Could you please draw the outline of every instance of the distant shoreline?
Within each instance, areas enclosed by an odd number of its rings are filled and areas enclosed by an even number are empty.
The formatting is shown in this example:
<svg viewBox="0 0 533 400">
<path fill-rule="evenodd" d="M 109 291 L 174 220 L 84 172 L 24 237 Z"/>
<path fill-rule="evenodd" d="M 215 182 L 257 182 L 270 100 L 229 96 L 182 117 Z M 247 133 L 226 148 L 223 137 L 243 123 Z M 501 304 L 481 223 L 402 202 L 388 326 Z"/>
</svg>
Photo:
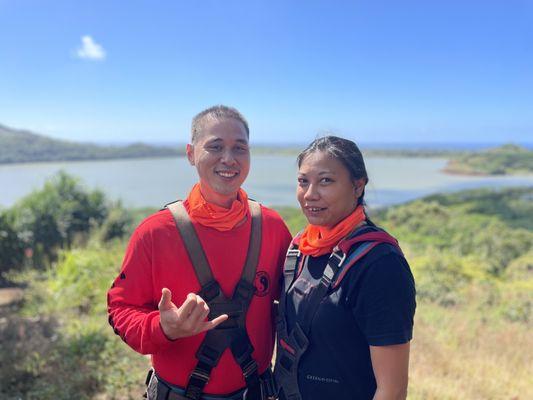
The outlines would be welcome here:
<svg viewBox="0 0 533 400">
<path fill-rule="evenodd" d="M 0 162 L 0 166 L 16 165 L 33 164 L 62 163 L 60 162 L 84 162 L 107 161 L 122 160 L 145 159 L 159 159 L 179 157 L 185 157 L 185 154 L 168 154 L 166 155 L 152 155 L 132 156 L 112 157 L 90 158 L 78 158 L 43 160 L 30 160 L 7 162 Z"/>
<path fill-rule="evenodd" d="M 492 173 L 481 171 L 469 170 L 458 160 L 467 158 L 469 153 L 462 151 L 429 151 L 418 153 L 414 151 L 398 150 L 382 150 L 377 149 L 363 152 L 364 157 L 378 157 L 391 158 L 395 157 L 404 158 L 439 158 L 446 159 L 446 166 L 440 171 L 445 174 L 459 176 L 502 176 L 525 175 L 532 175 L 533 171 L 523 170 L 513 171 L 509 171 L 505 173 Z M 27 160 L 7 162 L 0 161 L 0 166 L 31 164 L 39 164 L 69 162 L 85 162 L 146 159 L 181 158 L 187 155 L 183 152 L 176 152 L 176 153 L 164 154 L 128 155 L 120 156 L 76 158 L 67 158 L 43 160 Z M 287 156 L 292 155 L 296 156 L 300 151 L 295 148 L 284 148 L 256 147 L 252 149 L 252 155 L 283 155 Z"/>
<path fill-rule="evenodd" d="M 135 143 L 124 146 L 81 143 L 56 139 L 24 130 L 18 130 L 0 124 L 0 165 L 8 165 L 55 162 L 66 162 L 158 158 L 181 157 L 185 156 L 184 145 L 169 146 L 155 146 L 143 143 Z M 533 174 L 533 150 L 528 147 L 507 144 L 492 148 L 485 148 L 474 150 L 451 144 L 436 144 L 433 148 L 429 143 L 393 144 L 362 144 L 361 148 L 365 157 L 442 158 L 447 159 L 447 163 L 442 173 L 457 175 L 478 176 Z M 252 143 L 252 155 L 288 155 L 295 156 L 305 147 L 295 144 L 278 145 Z M 398 146 L 393 148 L 388 146 Z"/>
</svg>

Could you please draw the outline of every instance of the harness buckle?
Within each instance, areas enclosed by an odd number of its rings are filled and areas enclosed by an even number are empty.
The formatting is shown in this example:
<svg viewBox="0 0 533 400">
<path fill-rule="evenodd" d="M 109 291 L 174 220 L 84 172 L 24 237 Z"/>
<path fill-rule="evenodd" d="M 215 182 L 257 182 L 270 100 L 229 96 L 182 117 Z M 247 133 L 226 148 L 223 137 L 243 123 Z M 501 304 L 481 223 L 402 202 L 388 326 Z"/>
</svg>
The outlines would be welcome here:
<svg viewBox="0 0 533 400">
<path fill-rule="evenodd" d="M 203 342 L 196 352 L 196 357 L 198 360 L 206 365 L 206 368 L 213 368 L 218 362 L 222 354 L 221 352 Z M 194 370 L 204 371 L 197 366 Z"/>
<path fill-rule="evenodd" d="M 192 372 L 190 377 L 193 378 L 206 382 L 209 380 L 210 374 L 198 368 L 194 368 Z"/>
<path fill-rule="evenodd" d="M 301 253 L 299 249 L 297 248 L 293 249 L 289 249 L 287 252 L 286 257 L 299 257 Z"/>
<path fill-rule="evenodd" d="M 297 267 L 298 261 L 301 255 L 301 251 L 297 248 L 293 248 L 288 250 L 286 256 L 283 269 L 283 272 L 286 278 L 286 279 L 292 277 Z"/>
<path fill-rule="evenodd" d="M 335 248 L 330 257 L 328 261 L 328 265 L 332 260 L 336 260 L 336 268 L 339 268 L 345 260 L 347 256 L 346 253 L 342 252 L 339 248 Z"/>
<path fill-rule="evenodd" d="M 238 298 L 242 300 L 248 300 L 252 298 L 256 290 L 256 289 L 254 285 L 249 283 L 244 280 L 240 280 L 237 284 L 235 288 L 233 298 Z"/>
<path fill-rule="evenodd" d="M 333 257 L 335 257 L 338 261 L 338 265 L 341 265 L 346 259 L 346 253 L 337 247 L 335 248 L 334 248 L 330 258 Z M 342 255 L 341 257 L 339 254 L 340 252 Z"/>
<path fill-rule="evenodd" d="M 201 288 L 200 293 L 201 297 L 207 302 L 211 301 L 219 295 L 221 291 L 220 287 L 217 281 L 213 280 Z"/>
<path fill-rule="evenodd" d="M 246 380 L 248 378 L 256 372 L 257 372 L 258 368 L 257 364 L 253 358 L 251 358 L 242 368 L 243 374 Z"/>
</svg>

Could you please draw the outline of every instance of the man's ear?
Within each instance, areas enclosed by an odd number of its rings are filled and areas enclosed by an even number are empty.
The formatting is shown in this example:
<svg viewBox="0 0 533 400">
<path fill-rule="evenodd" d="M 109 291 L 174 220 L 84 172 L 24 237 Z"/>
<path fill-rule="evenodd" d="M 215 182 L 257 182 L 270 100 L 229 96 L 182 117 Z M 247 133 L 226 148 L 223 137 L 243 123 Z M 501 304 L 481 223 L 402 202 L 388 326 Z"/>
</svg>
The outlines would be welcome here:
<svg viewBox="0 0 533 400">
<path fill-rule="evenodd" d="M 194 160 L 194 145 L 190 144 L 187 144 L 186 147 L 186 154 L 190 164 L 194 166 L 195 165 Z"/>
</svg>

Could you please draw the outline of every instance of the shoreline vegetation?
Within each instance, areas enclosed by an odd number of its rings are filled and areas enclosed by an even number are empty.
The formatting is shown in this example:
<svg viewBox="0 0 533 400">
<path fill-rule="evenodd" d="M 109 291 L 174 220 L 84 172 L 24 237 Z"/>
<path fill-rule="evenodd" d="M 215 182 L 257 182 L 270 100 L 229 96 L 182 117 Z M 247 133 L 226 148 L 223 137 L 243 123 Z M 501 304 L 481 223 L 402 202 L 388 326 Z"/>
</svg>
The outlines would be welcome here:
<svg viewBox="0 0 533 400">
<path fill-rule="evenodd" d="M 533 187 L 520 187 L 497 190 L 479 189 L 447 194 L 436 194 L 403 204 L 372 212 L 371 219 L 397 238 L 411 266 L 417 285 L 417 308 L 411 354 L 409 400 L 472 398 L 481 399 L 520 399 L 533 398 L 532 376 L 533 338 L 530 334 L 533 320 Z M 23 198 L 12 207 L 0 211 L 0 277 L 23 289 L 23 297 L 0 308 L 0 397 L 34 399 L 125 399 L 141 397 L 148 360 L 127 347 L 107 324 L 105 293 L 119 270 L 128 239 L 135 226 L 156 209 L 125 209 L 119 202 L 111 203 L 101 191 L 87 191 L 75 178 L 60 172 L 40 189 Z M 304 226 L 304 218 L 297 208 L 277 208 L 293 234 Z"/>
<path fill-rule="evenodd" d="M 18 130 L 7 127 L 0 124 L 0 165 L 6 164 L 66 161 L 87 161 L 138 158 L 152 158 L 185 156 L 184 149 L 170 146 L 154 146 L 142 143 L 137 143 L 121 146 L 107 146 L 88 143 L 80 143 L 54 139 L 24 130 Z M 449 159 L 443 173 L 462 175 L 500 175 L 533 174 L 533 150 L 513 144 L 507 144 L 498 147 L 476 151 L 470 151 L 454 149 L 422 148 L 379 148 L 371 147 L 362 149 L 365 156 L 376 157 L 435 157 Z M 269 145 L 255 145 L 252 150 L 253 154 L 297 155 L 302 147 L 294 145 L 277 146 Z"/>
</svg>

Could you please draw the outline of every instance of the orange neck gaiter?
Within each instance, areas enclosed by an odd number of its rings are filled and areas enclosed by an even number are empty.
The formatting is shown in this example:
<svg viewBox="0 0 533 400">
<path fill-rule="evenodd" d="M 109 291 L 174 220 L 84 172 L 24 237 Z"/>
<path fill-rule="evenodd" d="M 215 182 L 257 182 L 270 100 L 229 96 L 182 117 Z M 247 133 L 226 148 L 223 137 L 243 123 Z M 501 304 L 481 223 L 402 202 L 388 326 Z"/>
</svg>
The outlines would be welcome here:
<svg viewBox="0 0 533 400">
<path fill-rule="evenodd" d="M 190 217 L 194 220 L 202 225 L 216 229 L 220 231 L 229 231 L 244 220 L 249 214 L 248 198 L 246 193 L 243 189 L 239 189 L 237 196 L 229 209 L 207 202 L 201 192 L 199 182 L 192 189 L 187 198 L 185 204 Z"/>
<path fill-rule="evenodd" d="M 360 205 L 348 216 L 332 228 L 329 228 L 308 224 L 300 237 L 298 248 L 304 255 L 310 255 L 316 257 L 326 254 L 331 253 L 334 247 L 345 237 L 354 230 L 354 228 L 366 219 L 363 206 Z"/>
</svg>

